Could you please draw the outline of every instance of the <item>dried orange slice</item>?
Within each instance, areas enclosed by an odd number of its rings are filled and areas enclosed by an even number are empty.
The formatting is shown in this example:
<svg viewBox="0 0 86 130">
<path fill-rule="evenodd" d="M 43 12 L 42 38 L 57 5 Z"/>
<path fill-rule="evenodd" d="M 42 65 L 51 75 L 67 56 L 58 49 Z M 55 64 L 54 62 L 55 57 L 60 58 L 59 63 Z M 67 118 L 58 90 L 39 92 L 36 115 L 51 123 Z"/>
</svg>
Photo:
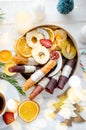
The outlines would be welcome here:
<svg viewBox="0 0 86 130">
<path fill-rule="evenodd" d="M 29 46 L 26 42 L 26 38 L 24 37 L 20 38 L 19 38 L 16 43 L 16 50 L 19 54 L 20 52 L 20 56 L 21 55 L 24 57 L 31 57 L 32 56 L 31 53 L 32 50 L 30 46 L 29 48 Z"/>
<path fill-rule="evenodd" d="M 13 73 L 9 72 L 8 68 L 9 70 L 9 67 L 11 67 L 17 64 L 15 64 L 15 63 L 11 61 L 11 62 L 5 64 L 3 69 L 4 73 L 8 75 L 8 76 L 12 76 L 16 74 L 17 73 L 11 72 Z"/>
<path fill-rule="evenodd" d="M 5 63 L 9 62 L 12 58 L 12 55 L 10 51 L 8 50 L 3 50 L 1 51 L 0 52 L 0 62 Z"/>
<path fill-rule="evenodd" d="M 30 122 L 34 120 L 34 118 L 35 120 L 38 115 L 40 110 L 40 109 L 39 105 L 37 105 L 39 104 L 34 101 L 27 100 L 23 102 L 19 105 L 18 110 L 18 114 L 21 119 L 26 122 Z"/>
</svg>

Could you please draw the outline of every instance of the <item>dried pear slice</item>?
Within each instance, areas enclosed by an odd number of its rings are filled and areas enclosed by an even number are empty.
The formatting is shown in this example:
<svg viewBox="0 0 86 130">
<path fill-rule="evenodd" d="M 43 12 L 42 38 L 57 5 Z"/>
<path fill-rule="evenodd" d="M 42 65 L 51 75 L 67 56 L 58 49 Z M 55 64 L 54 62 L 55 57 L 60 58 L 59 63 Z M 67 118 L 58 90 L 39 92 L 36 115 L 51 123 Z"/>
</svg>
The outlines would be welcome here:
<svg viewBox="0 0 86 130">
<path fill-rule="evenodd" d="M 67 35 L 66 31 L 65 31 L 62 29 L 57 29 L 54 33 L 56 40 L 57 41 L 63 41 L 67 39 Z"/>
<path fill-rule="evenodd" d="M 76 49 L 71 40 L 69 39 L 65 39 L 67 40 L 63 41 L 62 46 L 62 52 L 63 56 L 67 58 L 68 59 L 73 59 L 75 57 L 76 53 Z"/>
<path fill-rule="evenodd" d="M 44 30 L 46 30 L 49 35 L 49 38 L 53 43 L 54 39 L 54 33 L 52 29 L 48 27 L 45 27 Z"/>
</svg>

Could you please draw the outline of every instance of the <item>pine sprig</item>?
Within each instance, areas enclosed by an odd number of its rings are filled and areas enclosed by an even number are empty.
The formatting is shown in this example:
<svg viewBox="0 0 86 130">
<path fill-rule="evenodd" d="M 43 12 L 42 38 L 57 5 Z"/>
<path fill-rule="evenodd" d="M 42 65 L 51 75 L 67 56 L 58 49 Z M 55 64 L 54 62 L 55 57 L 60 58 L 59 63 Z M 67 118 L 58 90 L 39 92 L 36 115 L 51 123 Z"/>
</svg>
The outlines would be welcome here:
<svg viewBox="0 0 86 130">
<path fill-rule="evenodd" d="M 3 65 L 5 64 L 0 62 L 0 67 L 5 66 Z"/>
<path fill-rule="evenodd" d="M 21 95 L 25 95 L 25 93 L 22 89 L 18 84 L 18 82 L 13 78 L 15 77 L 11 77 L 9 76 L 4 73 L 0 72 L 0 79 L 3 79 L 7 81 L 13 85 L 19 92 Z"/>
<path fill-rule="evenodd" d="M 0 23 L 4 18 L 5 13 L 2 11 L 2 10 L 1 8 L 0 11 Z"/>
</svg>

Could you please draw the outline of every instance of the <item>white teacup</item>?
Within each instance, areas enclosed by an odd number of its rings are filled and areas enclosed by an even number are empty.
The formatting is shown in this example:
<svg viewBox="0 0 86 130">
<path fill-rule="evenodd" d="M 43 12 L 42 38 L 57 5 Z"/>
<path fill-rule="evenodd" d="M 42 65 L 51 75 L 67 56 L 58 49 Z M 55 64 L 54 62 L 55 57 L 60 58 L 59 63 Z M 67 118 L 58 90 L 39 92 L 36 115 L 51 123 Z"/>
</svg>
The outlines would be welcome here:
<svg viewBox="0 0 86 130">
<path fill-rule="evenodd" d="M 0 93 L 0 117 L 5 113 L 6 109 L 6 99 L 5 95 L 1 92 Z"/>
</svg>

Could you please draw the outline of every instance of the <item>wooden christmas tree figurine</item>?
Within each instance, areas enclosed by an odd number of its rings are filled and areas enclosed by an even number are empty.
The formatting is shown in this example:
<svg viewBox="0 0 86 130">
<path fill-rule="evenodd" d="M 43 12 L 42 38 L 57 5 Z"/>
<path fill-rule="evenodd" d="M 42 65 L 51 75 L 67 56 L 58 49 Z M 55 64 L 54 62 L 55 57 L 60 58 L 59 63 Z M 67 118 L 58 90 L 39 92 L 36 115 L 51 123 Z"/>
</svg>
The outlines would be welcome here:
<svg viewBox="0 0 86 130">
<path fill-rule="evenodd" d="M 86 115 L 86 90 L 82 89 L 81 86 L 80 78 L 77 76 L 71 76 L 71 78 L 69 80 L 69 85 L 72 87 L 70 88 L 69 89 L 64 92 L 66 93 L 64 93 L 58 97 L 60 99 L 55 103 L 53 105 L 55 109 L 55 111 L 49 115 L 49 117 L 67 125 L 68 126 L 72 126 L 72 122 L 81 123 L 81 122 L 85 122 L 86 119 L 82 116 L 80 112 L 84 112 Z"/>
<path fill-rule="evenodd" d="M 72 0 L 59 0 L 58 4 L 57 5 L 57 10 L 62 14 L 67 14 L 73 10 L 74 6 L 74 1 Z"/>
</svg>

